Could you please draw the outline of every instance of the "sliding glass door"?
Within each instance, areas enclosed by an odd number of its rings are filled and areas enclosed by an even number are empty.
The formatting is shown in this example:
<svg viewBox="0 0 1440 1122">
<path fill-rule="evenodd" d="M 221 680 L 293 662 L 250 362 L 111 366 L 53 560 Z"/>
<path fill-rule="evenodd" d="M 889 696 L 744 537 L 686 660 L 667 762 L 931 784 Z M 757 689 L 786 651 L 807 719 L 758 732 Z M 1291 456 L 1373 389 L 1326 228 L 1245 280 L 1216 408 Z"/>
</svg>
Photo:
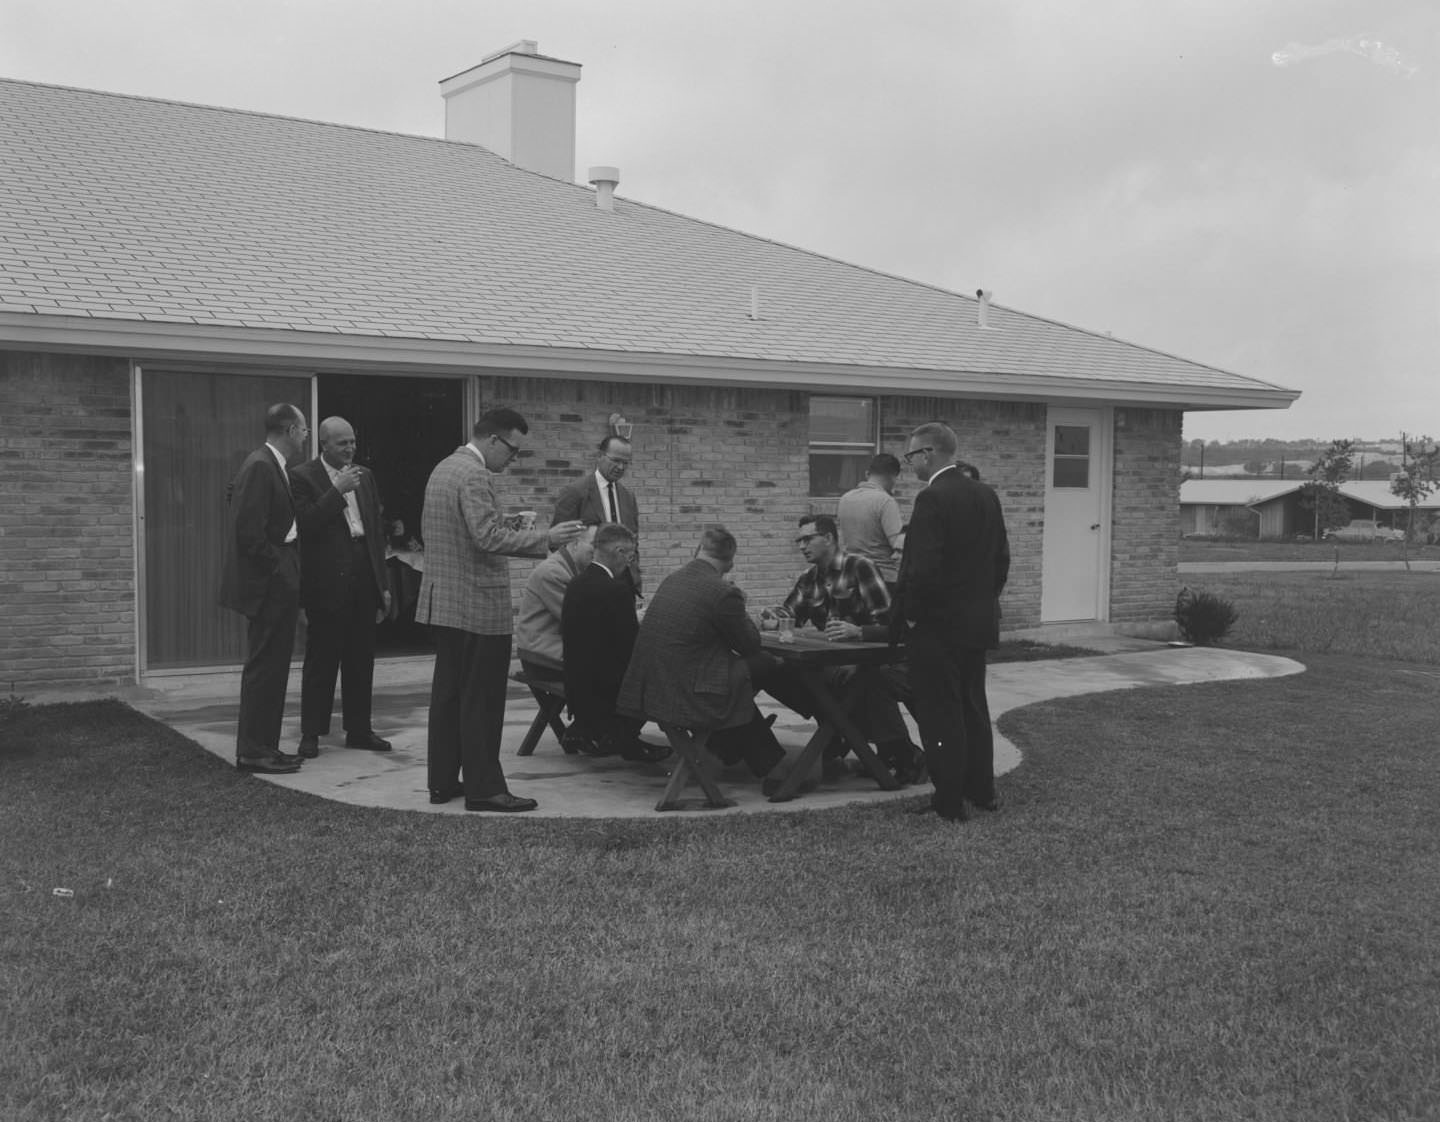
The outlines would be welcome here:
<svg viewBox="0 0 1440 1122">
<path fill-rule="evenodd" d="M 144 370 L 139 379 L 142 493 L 141 532 L 144 568 L 144 668 L 151 671 L 237 664 L 244 658 L 244 619 L 216 605 L 225 546 L 226 487 L 245 457 L 264 442 L 264 414 L 269 405 L 283 401 L 299 405 L 311 422 L 312 379 L 308 376 L 226 374 Z"/>
</svg>

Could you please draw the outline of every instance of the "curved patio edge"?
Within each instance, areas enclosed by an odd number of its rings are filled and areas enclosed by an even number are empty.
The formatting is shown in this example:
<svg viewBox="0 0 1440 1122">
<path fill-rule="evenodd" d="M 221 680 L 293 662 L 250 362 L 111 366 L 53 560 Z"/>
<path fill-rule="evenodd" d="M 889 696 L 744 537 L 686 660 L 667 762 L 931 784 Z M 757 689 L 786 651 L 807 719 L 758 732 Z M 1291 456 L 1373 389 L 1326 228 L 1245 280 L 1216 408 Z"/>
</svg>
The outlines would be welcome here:
<svg viewBox="0 0 1440 1122">
<path fill-rule="evenodd" d="M 791 802 L 774 804 L 761 795 L 758 782 L 742 768 L 725 771 L 720 784 L 737 805 L 721 810 L 701 808 L 698 788 L 692 788 L 695 807 L 662 813 L 653 810 L 667 782 L 669 767 L 565 755 L 548 732 L 530 758 L 514 754 L 535 714 L 534 701 L 512 697 L 507 707 L 502 761 L 513 793 L 538 799 L 539 810 L 521 815 L 466 814 L 459 800 L 435 807 L 428 803 L 425 740 L 429 687 L 410 684 L 375 690 L 375 729 L 395 744 L 392 753 L 375 753 L 342 748 L 343 735 L 323 739 L 321 755 L 294 775 L 256 777 L 272 784 L 350 805 L 465 816 L 472 820 L 503 818 L 689 818 L 722 815 L 808 811 L 913 798 L 929 792 L 929 785 L 882 792 L 869 777 L 845 777 Z M 1158 643 L 1150 649 L 1082 658 L 998 664 L 988 674 L 992 720 L 1012 709 L 1042 701 L 1119 689 L 1286 676 L 1304 671 L 1303 664 L 1281 656 L 1208 648 L 1173 648 Z M 222 760 L 233 762 L 236 698 L 187 699 L 172 697 L 135 700 L 135 707 L 179 731 Z M 787 750 L 803 747 L 812 725 L 761 696 L 761 710 L 776 714 L 775 733 Z M 1018 748 L 996 733 L 996 775 L 1012 771 L 1022 760 Z M 287 744 L 299 739 L 293 718 L 286 725 Z"/>
</svg>

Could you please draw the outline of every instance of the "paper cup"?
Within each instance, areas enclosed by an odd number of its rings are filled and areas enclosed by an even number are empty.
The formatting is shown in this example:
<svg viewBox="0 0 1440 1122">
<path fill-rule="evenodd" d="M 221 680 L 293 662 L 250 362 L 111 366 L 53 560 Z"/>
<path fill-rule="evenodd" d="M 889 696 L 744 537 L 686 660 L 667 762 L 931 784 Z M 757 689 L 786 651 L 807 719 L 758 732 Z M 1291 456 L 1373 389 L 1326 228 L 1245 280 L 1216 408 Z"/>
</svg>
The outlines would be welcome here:
<svg viewBox="0 0 1440 1122">
<path fill-rule="evenodd" d="M 516 516 L 518 523 L 518 528 L 522 530 L 530 530 L 534 528 L 535 523 L 537 516 L 537 512 L 530 510 L 518 512 Z"/>
</svg>

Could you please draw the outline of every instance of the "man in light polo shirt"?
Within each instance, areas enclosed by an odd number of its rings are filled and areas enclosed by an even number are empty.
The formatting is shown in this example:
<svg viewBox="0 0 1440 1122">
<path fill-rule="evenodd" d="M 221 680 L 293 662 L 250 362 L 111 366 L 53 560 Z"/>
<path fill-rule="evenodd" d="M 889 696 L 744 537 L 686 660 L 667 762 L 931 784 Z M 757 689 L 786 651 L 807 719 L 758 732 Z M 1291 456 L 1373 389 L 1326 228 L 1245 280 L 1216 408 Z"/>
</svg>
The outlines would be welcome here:
<svg viewBox="0 0 1440 1122">
<path fill-rule="evenodd" d="M 880 453 L 873 458 L 868 467 L 866 480 L 842 496 L 837 507 L 836 519 L 844 552 L 864 557 L 874 563 L 887 585 L 893 589 L 898 575 L 899 555 L 903 539 L 902 517 L 893 492 L 900 469 L 899 461 L 892 454 Z"/>
</svg>

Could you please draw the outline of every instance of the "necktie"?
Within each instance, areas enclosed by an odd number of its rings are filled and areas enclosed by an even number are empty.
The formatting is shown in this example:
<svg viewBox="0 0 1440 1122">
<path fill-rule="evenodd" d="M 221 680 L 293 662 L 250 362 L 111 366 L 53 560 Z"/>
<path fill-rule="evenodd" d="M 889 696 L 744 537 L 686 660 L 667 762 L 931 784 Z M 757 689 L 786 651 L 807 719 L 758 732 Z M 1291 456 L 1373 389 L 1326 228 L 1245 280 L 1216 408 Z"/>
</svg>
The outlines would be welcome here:
<svg viewBox="0 0 1440 1122">
<path fill-rule="evenodd" d="M 613 482 L 607 483 L 608 500 L 610 510 L 609 519 L 611 522 L 618 523 L 620 522 L 615 488 Z"/>
</svg>

